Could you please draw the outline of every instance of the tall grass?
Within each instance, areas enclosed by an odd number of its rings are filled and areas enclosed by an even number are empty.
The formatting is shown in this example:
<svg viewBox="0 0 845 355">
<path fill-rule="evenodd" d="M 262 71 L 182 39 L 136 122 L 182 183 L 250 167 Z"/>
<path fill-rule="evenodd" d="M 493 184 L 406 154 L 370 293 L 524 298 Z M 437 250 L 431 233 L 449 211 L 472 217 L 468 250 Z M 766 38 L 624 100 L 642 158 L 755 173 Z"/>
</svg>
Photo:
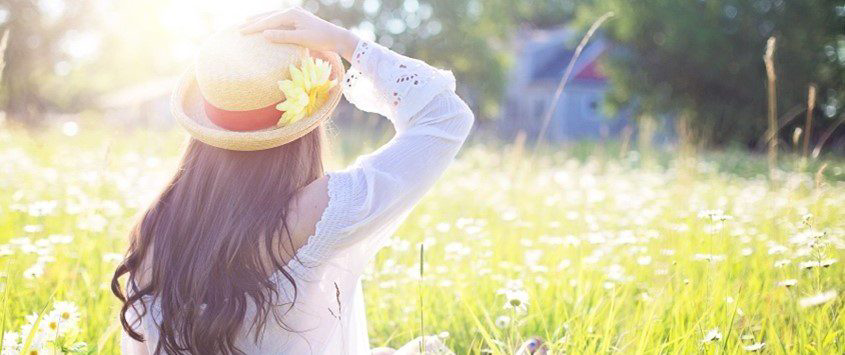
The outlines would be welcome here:
<svg viewBox="0 0 845 355">
<path fill-rule="evenodd" d="M 773 35 L 767 41 L 765 53 L 763 59 L 765 64 L 767 77 L 768 121 L 767 141 L 768 151 L 768 160 L 770 171 L 770 178 L 774 179 L 775 170 L 777 163 L 777 147 L 778 143 L 777 102 L 776 85 L 777 79 L 774 61 L 774 54 L 776 46 L 776 39 Z"/>
<path fill-rule="evenodd" d="M 803 133 L 804 135 L 802 149 L 802 157 L 807 158 L 809 151 L 809 143 L 812 137 L 813 119 L 813 115 L 815 107 L 816 97 L 816 87 L 814 84 L 810 84 L 808 88 L 808 93 L 807 108 L 804 132 Z"/>
<path fill-rule="evenodd" d="M 545 139 L 545 135 L 554 113 L 558 102 L 568 82 L 575 64 L 580 57 L 581 53 L 596 32 L 602 25 L 605 22 L 614 16 L 614 12 L 607 12 L 594 21 L 580 41 L 568 63 L 555 91 L 551 103 L 544 113 L 540 130 L 536 139 L 535 145 L 532 151 L 532 158 Z"/>
<path fill-rule="evenodd" d="M 539 151 L 537 162 L 522 174 L 511 173 L 525 163 L 502 154 L 509 148 L 478 142 L 464 149 L 458 160 L 416 208 L 365 274 L 364 286 L 371 345 L 397 347 L 422 334 L 441 334 L 457 354 L 512 354 L 529 337 L 541 337 L 552 353 L 611 353 L 626 354 L 743 353 L 760 345 L 765 353 L 845 353 L 845 318 L 843 314 L 845 199 L 845 163 L 825 159 L 827 166 L 817 177 L 818 166 L 809 164 L 806 171 L 794 171 L 786 156 L 782 158 L 783 183 L 769 185 L 767 161 L 738 152 L 700 153 L 684 165 L 670 152 L 655 152 L 655 164 L 644 164 L 635 149 L 620 158 L 618 146 L 598 148 L 588 144 Z M 117 302 L 107 288 L 118 254 L 124 250 L 131 220 L 172 174 L 183 137 L 173 132 L 115 132 L 83 124 L 80 134 L 68 138 L 57 131 L 30 133 L 0 129 L 0 265 L 3 269 L 3 326 L 6 331 L 22 329 L 30 314 L 39 314 L 61 300 L 76 303 L 81 317 L 76 335 L 65 344 L 86 341 L 88 351 L 114 355 L 118 350 Z M 30 277 L 27 271 L 43 257 L 43 273 Z M 352 156 L 346 150 L 332 163 L 336 169 Z M 418 280 L 424 262 L 424 291 Z M 424 260 L 416 247 L 425 244 Z M 33 342 L 30 347 L 51 347 Z"/>
</svg>

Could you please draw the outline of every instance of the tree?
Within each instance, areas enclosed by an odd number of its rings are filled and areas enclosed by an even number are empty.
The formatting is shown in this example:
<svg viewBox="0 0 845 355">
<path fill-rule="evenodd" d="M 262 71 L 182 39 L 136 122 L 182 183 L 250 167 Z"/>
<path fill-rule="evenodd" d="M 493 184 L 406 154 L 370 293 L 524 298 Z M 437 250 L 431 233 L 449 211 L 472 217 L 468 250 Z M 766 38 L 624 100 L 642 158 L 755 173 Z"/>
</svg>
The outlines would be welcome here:
<svg viewBox="0 0 845 355">
<path fill-rule="evenodd" d="M 48 7 L 35 0 L 1 0 L 0 10 L 6 14 L 5 21 L 0 22 L 10 33 L 7 50 L 5 54 L 6 64 L 3 80 L 2 100 L 5 111 L 13 118 L 28 122 L 37 121 L 43 111 L 55 103 L 42 92 L 43 85 L 55 76 L 56 64 L 67 59 L 67 54 L 60 49 L 62 39 L 75 28 L 81 24 L 89 13 L 91 2 L 86 0 L 72 1 L 61 3 L 61 9 Z"/>
<path fill-rule="evenodd" d="M 76 112 L 91 107 L 97 97 L 112 90 L 159 77 L 177 75 L 191 59 L 189 55 L 209 32 L 237 20 L 212 11 L 212 7 L 186 5 L 185 1 L 169 0 L 0 0 L 0 24 L 4 24 L 2 10 L 8 11 L 5 24 L 12 32 L 8 58 L 7 77 L 3 82 L 2 105 L 11 118 L 33 122 L 39 120 L 42 111 Z M 301 3 L 304 8 L 371 36 L 377 41 L 405 54 L 453 71 L 460 82 L 459 91 L 472 102 L 480 118 L 494 117 L 497 113 L 510 60 L 511 36 L 521 26 L 550 27 L 560 25 L 570 18 L 575 7 L 572 0 L 531 2 L 507 0 L 292 0 L 280 1 L 277 5 Z M 83 58 L 67 51 L 67 42 L 75 43 L 96 42 L 96 50 Z"/>
<path fill-rule="evenodd" d="M 305 7 L 325 17 L 337 19 L 344 26 L 371 31 L 377 41 L 410 56 L 421 59 L 432 64 L 453 70 L 462 86 L 475 104 L 477 113 L 483 118 L 489 118 L 497 114 L 511 58 L 509 49 L 513 34 L 519 26 L 549 27 L 560 26 L 570 18 L 575 7 L 572 0 L 534 1 L 490 0 L 440 0 L 436 1 L 414 0 L 365 0 L 361 1 L 340 1 L 306 2 Z"/>
<path fill-rule="evenodd" d="M 807 0 L 801 1 L 767 0 L 740 1 L 732 0 L 597 0 L 579 9 L 579 22 L 584 23 L 611 9 L 618 16 L 606 26 L 606 35 L 617 45 L 604 65 L 613 87 L 608 103 L 611 110 L 634 102 L 641 113 L 652 115 L 663 113 L 689 115 L 694 127 L 709 137 L 711 143 L 721 144 L 736 140 L 751 145 L 758 143 L 766 128 L 765 70 L 762 59 L 767 37 L 777 36 L 778 50 L 775 60 L 778 76 L 778 112 L 788 112 L 791 108 L 804 106 L 809 83 L 817 83 L 821 109 L 816 120 L 829 123 L 843 111 L 842 103 L 845 98 L 845 16 L 845 8 L 839 0 Z"/>
</svg>

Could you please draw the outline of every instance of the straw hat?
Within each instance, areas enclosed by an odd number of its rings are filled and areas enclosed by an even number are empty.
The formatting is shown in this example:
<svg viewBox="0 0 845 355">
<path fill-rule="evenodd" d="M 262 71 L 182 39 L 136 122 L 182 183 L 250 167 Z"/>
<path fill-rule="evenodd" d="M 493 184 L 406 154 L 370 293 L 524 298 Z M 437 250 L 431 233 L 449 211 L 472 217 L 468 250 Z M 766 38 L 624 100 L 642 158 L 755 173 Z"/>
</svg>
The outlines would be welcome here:
<svg viewBox="0 0 845 355">
<path fill-rule="evenodd" d="M 310 52 L 305 48 L 295 45 L 270 43 L 261 34 L 243 35 L 231 28 L 211 36 L 201 48 L 195 63 L 182 75 L 171 99 L 171 110 L 177 121 L 195 138 L 209 145 L 229 150 L 250 151 L 274 148 L 298 139 L 317 127 L 330 116 L 340 99 L 342 92 L 340 82 L 344 72 L 344 68 L 339 56 L 331 52 Z M 290 78 L 289 65 L 298 66 L 308 55 L 327 61 L 331 66 L 331 78 L 338 82 L 328 92 L 327 97 L 308 115 L 288 125 L 276 126 L 283 113 L 276 109 L 276 105 L 286 99 L 277 82 Z"/>
</svg>

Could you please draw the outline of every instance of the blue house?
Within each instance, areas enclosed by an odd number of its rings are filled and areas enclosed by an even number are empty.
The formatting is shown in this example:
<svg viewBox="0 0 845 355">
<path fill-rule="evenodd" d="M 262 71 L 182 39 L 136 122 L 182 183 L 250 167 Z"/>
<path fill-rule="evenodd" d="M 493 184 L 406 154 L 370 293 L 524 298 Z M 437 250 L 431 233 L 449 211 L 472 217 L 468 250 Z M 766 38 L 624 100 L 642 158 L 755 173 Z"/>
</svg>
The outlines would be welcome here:
<svg viewBox="0 0 845 355">
<path fill-rule="evenodd" d="M 552 104 L 555 91 L 572 57 L 580 37 L 575 38 L 573 32 L 567 29 L 531 30 L 522 31 L 514 38 L 515 62 L 509 77 L 499 130 L 504 137 L 513 137 L 518 131 L 523 131 L 532 139 L 538 135 L 546 111 Z M 568 83 L 558 102 L 544 138 L 550 141 L 559 141 L 606 138 L 618 135 L 629 122 L 625 111 L 611 118 L 602 113 L 601 106 L 609 86 L 608 78 L 602 73 L 598 62 L 608 49 L 607 41 L 597 34 L 584 49 L 574 66 Z"/>
</svg>

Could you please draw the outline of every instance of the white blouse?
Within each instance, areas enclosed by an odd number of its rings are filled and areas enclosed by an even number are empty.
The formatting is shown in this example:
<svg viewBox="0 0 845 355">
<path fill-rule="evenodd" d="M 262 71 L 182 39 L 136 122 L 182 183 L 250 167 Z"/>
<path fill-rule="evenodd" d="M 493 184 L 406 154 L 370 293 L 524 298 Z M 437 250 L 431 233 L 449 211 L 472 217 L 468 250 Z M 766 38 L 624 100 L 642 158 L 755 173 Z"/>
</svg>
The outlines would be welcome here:
<svg viewBox="0 0 845 355">
<path fill-rule="evenodd" d="M 269 318 L 260 342 L 253 343 L 254 329 L 244 329 L 236 346 L 249 354 L 370 354 L 370 349 L 360 277 L 364 269 L 417 203 L 453 160 L 471 130 L 474 118 L 470 109 L 455 93 L 455 79 L 451 72 L 434 68 L 421 61 L 403 56 L 373 42 L 361 40 L 352 56 L 352 66 L 343 79 L 344 96 L 359 109 L 387 116 L 397 132 L 389 142 L 372 153 L 361 156 L 345 170 L 328 173 L 328 204 L 316 226 L 316 231 L 287 265 L 297 284 L 298 292 L 294 307 L 281 306 L 278 311 L 288 329 L 284 329 Z M 132 354 L 133 346 L 145 346 L 152 355 L 158 341 L 155 322 L 160 317 L 153 299 L 152 308 L 141 320 L 139 330 L 147 337 L 144 345 L 136 343 L 124 333 L 122 347 L 124 354 Z M 284 298 L 288 300 L 293 296 L 293 287 L 280 273 L 273 276 Z M 251 317 L 248 311 L 244 324 L 249 326 Z M 129 313 L 130 323 L 138 318 Z"/>
</svg>

